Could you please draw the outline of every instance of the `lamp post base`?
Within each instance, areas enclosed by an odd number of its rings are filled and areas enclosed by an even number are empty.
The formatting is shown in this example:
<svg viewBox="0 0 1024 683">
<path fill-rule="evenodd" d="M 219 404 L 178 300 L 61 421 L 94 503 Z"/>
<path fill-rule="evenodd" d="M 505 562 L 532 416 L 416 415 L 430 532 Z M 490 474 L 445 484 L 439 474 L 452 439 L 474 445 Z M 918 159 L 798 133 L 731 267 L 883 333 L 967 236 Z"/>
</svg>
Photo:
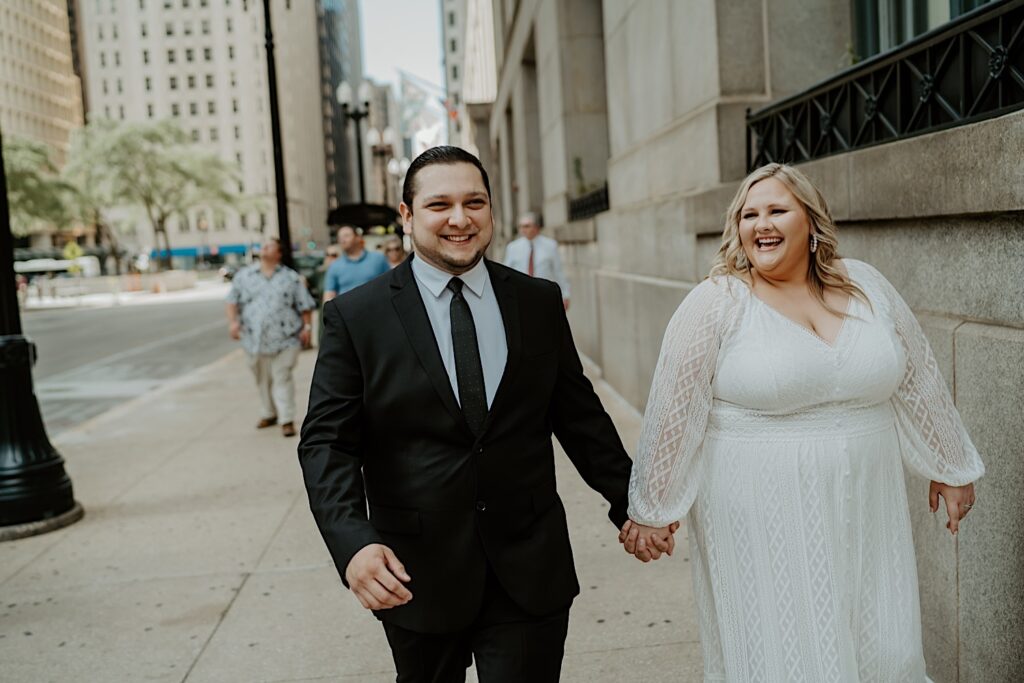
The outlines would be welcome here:
<svg viewBox="0 0 1024 683">
<path fill-rule="evenodd" d="M 0 542 L 10 541 L 42 534 L 68 526 L 82 519 L 84 515 L 84 508 L 76 501 L 73 507 L 68 511 L 57 516 L 39 521 L 9 526 L 0 527 Z"/>
<path fill-rule="evenodd" d="M 71 480 L 65 472 L 63 459 L 48 439 L 33 389 L 32 368 L 35 358 L 35 345 L 22 335 L 1 335 L 0 340 L 0 529 L 56 519 L 71 513 L 75 507 Z"/>
</svg>

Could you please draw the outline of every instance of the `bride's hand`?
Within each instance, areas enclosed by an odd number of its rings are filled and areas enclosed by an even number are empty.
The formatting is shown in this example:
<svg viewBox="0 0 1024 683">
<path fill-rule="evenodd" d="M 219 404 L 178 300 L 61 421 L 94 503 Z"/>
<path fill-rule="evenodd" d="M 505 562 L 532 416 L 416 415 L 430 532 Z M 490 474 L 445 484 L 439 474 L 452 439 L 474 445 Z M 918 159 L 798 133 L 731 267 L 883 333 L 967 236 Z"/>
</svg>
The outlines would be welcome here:
<svg viewBox="0 0 1024 683">
<path fill-rule="evenodd" d="M 625 551 L 643 562 L 659 559 L 664 552 L 671 556 L 675 547 L 674 534 L 680 525 L 678 521 L 664 527 L 651 527 L 635 523 L 631 520 L 627 520 L 619 533 L 619 541 L 624 547 Z"/>
<path fill-rule="evenodd" d="M 966 516 L 975 503 L 975 493 L 973 483 L 957 487 L 931 480 L 929 492 L 929 501 L 931 512 L 936 512 L 939 506 L 938 497 L 942 496 L 946 507 L 949 520 L 946 525 L 953 535 L 957 533 L 960 520 Z"/>
</svg>

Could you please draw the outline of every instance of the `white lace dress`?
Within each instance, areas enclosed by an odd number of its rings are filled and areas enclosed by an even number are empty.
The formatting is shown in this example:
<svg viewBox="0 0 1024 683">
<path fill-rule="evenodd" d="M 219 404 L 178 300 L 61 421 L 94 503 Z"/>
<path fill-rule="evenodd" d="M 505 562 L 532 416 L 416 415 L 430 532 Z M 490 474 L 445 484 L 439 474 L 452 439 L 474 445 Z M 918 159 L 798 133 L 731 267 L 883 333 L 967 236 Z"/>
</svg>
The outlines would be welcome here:
<svg viewBox="0 0 1024 683">
<path fill-rule="evenodd" d="M 657 527 L 687 518 L 706 681 L 849 683 L 925 681 L 915 558 L 901 460 L 924 477 L 957 486 L 973 482 L 985 469 L 963 426 L 924 334 L 906 303 L 882 275 L 865 263 L 846 259 L 850 276 L 868 295 L 872 308 L 854 298 L 837 339 L 832 345 L 763 303 L 736 277 L 704 281 L 685 298 L 668 326 L 648 403 L 630 487 L 630 518 Z"/>
</svg>

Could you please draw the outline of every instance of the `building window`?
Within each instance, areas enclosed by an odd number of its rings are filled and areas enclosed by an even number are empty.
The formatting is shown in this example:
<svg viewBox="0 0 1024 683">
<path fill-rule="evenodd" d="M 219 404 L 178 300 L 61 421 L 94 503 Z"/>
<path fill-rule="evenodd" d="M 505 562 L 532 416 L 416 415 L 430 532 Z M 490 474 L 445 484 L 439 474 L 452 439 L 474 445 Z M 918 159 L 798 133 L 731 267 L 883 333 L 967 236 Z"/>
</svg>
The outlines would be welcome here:
<svg viewBox="0 0 1024 683">
<path fill-rule="evenodd" d="M 891 0 L 853 0 L 855 60 L 859 61 L 894 48 L 924 33 L 994 0 L 950 0 L 946 2 L 929 2 L 906 0 L 898 2 Z"/>
<path fill-rule="evenodd" d="M 209 47 L 204 47 L 203 49 L 204 61 L 208 62 L 212 61 L 212 49 Z"/>
<path fill-rule="evenodd" d="M 194 61 L 194 49 L 190 48 L 186 48 L 185 53 L 186 61 L 190 63 Z"/>
<path fill-rule="evenodd" d="M 109 106 L 105 106 L 104 110 L 105 114 L 106 119 L 110 119 L 110 108 Z"/>
<path fill-rule="evenodd" d="M 104 36 L 103 25 L 101 24 L 97 26 L 98 41 L 104 41 Z"/>
<path fill-rule="evenodd" d="M 208 105 L 207 109 L 208 113 L 212 115 L 216 113 L 215 101 L 208 101 Z"/>
<path fill-rule="evenodd" d="M 142 59 L 144 64 L 149 64 L 149 53 L 148 49 L 144 49 L 142 52 Z"/>
<path fill-rule="evenodd" d="M 201 31 L 203 35 L 209 35 L 210 31 L 210 21 L 205 19 L 201 23 Z"/>
<path fill-rule="evenodd" d="M 147 37 L 148 34 L 147 25 L 146 23 L 142 23 L 140 26 L 140 33 L 142 37 Z"/>
<path fill-rule="evenodd" d="M 172 116 L 176 117 L 180 116 L 180 105 L 177 103 L 171 103 L 171 110 Z"/>
<path fill-rule="evenodd" d="M 191 115 L 198 115 L 198 104 L 195 102 L 191 102 L 189 105 L 189 110 Z"/>
<path fill-rule="evenodd" d="M 145 0 L 139 0 L 139 10 L 145 10 Z"/>
<path fill-rule="evenodd" d="M 147 107 L 147 114 L 148 118 L 153 118 L 154 116 L 154 105 L 148 102 Z"/>
<path fill-rule="evenodd" d="M 186 9 L 190 7 L 190 0 L 182 0 L 182 8 Z"/>
<path fill-rule="evenodd" d="M 228 33 L 232 33 L 233 31 L 233 26 L 232 19 L 227 17 L 226 22 L 226 32 Z"/>
<path fill-rule="evenodd" d="M 451 39 L 450 42 L 450 51 L 454 54 L 457 50 L 457 43 L 455 39 Z"/>
<path fill-rule="evenodd" d="M 186 37 L 192 35 L 192 22 L 186 20 L 183 24 L 183 33 Z"/>
<path fill-rule="evenodd" d="M 151 91 L 151 86 L 152 84 L 151 77 L 148 76 L 144 78 L 144 87 L 146 91 Z"/>
<path fill-rule="evenodd" d="M 117 24 L 113 24 L 115 25 L 112 25 L 112 38 L 116 41 L 119 37 L 118 32 L 118 28 Z"/>
<path fill-rule="evenodd" d="M 236 140 L 240 140 L 241 136 L 240 127 L 236 125 L 233 130 L 234 134 L 234 139 Z M 240 163 L 240 158 L 239 161 Z"/>
<path fill-rule="evenodd" d="M 119 77 L 116 82 L 116 89 L 118 94 L 122 94 L 123 92 L 123 88 L 122 81 Z"/>
<path fill-rule="evenodd" d="M 125 118 L 125 112 L 124 107 L 123 105 L 119 105 L 119 117 L 122 122 Z"/>
<path fill-rule="evenodd" d="M 458 65 L 452 65 L 452 80 L 458 80 L 459 74 L 459 72 Z"/>
<path fill-rule="evenodd" d="M 205 8 L 208 7 L 208 0 L 200 0 L 200 6 L 201 8 Z"/>
<path fill-rule="evenodd" d="M 190 89 L 194 89 L 196 85 L 196 79 L 194 75 L 189 75 L 187 78 L 188 88 Z"/>
<path fill-rule="evenodd" d="M 165 25 L 165 36 L 173 36 L 174 34 L 173 23 L 167 22 Z"/>
<path fill-rule="evenodd" d="M 200 140 L 199 130 L 197 129 L 192 129 L 191 134 L 191 138 L 193 142 L 199 142 Z"/>
<path fill-rule="evenodd" d="M 217 128 L 211 128 L 209 132 L 211 142 L 212 141 L 218 141 L 219 136 Z"/>
<path fill-rule="evenodd" d="M 115 66 L 120 66 L 121 64 L 120 55 L 119 51 L 115 51 L 114 54 L 114 60 Z"/>
<path fill-rule="evenodd" d="M 102 91 L 104 95 L 108 94 L 108 83 L 106 79 L 103 79 L 102 84 Z"/>
<path fill-rule="evenodd" d="M 214 87 L 214 78 L 212 74 L 206 74 L 205 79 L 205 81 L 206 87 L 210 88 Z"/>
<path fill-rule="evenodd" d="M 169 88 L 172 90 L 177 90 L 178 85 L 178 81 L 176 76 L 171 76 L 169 79 Z"/>
<path fill-rule="evenodd" d="M 100 66 L 102 67 L 106 67 L 106 55 L 104 52 L 100 52 Z"/>
<path fill-rule="evenodd" d="M 233 46 L 228 45 L 228 54 L 229 60 L 233 60 L 235 56 L 234 46 Z"/>
<path fill-rule="evenodd" d="M 232 103 L 232 109 L 233 113 L 238 113 L 239 109 L 238 100 L 233 98 Z"/>
<path fill-rule="evenodd" d="M 236 87 L 237 85 L 237 80 L 235 72 L 231 72 L 230 75 L 230 83 L 231 87 Z"/>
<path fill-rule="evenodd" d="M 175 50 L 171 49 L 167 51 L 167 61 L 170 65 L 176 62 Z"/>
<path fill-rule="evenodd" d="M 451 28 L 455 26 L 455 13 L 450 11 L 449 13 L 448 11 L 448 24 Z"/>
</svg>

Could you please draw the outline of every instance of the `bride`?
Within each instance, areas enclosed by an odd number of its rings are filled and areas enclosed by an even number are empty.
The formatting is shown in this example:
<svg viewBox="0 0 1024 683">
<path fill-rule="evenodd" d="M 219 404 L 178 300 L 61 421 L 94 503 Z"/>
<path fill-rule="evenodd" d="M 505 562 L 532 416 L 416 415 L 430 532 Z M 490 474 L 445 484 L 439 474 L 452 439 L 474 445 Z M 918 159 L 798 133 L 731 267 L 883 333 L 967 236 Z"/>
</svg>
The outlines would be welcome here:
<svg viewBox="0 0 1024 683">
<path fill-rule="evenodd" d="M 974 483 L 985 469 L 963 426 L 923 332 L 906 303 L 884 277 L 867 263 L 837 257 L 837 230 L 823 197 L 804 175 L 792 167 L 771 163 L 746 178 L 729 208 L 722 243 L 710 276 L 686 297 L 668 325 L 649 398 L 630 486 L 630 519 L 619 539 L 643 561 L 670 549 L 672 523 L 687 517 L 706 681 L 752 682 L 925 682 L 917 578 L 902 464 L 931 480 L 929 502 L 933 513 L 943 498 L 953 535 L 974 503 Z"/>
</svg>

